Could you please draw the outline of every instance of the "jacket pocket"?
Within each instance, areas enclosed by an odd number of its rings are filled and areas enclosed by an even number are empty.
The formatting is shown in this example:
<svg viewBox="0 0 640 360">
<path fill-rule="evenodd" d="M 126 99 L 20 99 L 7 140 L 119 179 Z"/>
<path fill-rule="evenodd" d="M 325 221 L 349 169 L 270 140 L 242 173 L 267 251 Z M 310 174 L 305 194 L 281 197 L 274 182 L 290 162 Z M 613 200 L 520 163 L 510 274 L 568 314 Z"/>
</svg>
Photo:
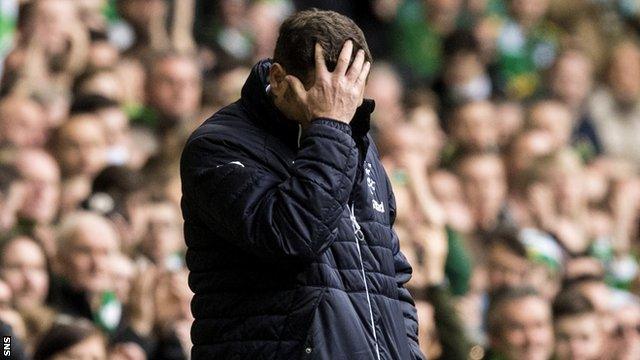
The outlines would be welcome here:
<svg viewBox="0 0 640 360">
<path fill-rule="evenodd" d="M 317 359 L 321 357 L 317 354 L 317 350 L 315 346 L 315 338 L 318 334 L 319 330 L 316 325 L 319 309 L 319 307 L 323 300 L 327 291 L 327 287 L 323 287 L 321 292 L 315 302 L 308 322 L 309 324 L 305 338 L 305 341 L 303 342 L 301 359 Z"/>
</svg>

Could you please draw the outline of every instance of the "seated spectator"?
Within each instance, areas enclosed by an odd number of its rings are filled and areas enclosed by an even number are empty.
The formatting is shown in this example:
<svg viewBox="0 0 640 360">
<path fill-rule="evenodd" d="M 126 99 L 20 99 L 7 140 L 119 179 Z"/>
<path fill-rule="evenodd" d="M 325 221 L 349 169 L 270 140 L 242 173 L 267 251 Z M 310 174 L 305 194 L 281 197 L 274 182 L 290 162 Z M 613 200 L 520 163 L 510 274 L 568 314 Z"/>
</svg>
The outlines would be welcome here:
<svg viewBox="0 0 640 360">
<path fill-rule="evenodd" d="M 131 149 L 129 149 L 131 145 L 129 135 L 130 130 L 129 125 L 129 121 L 125 113 L 117 102 L 99 95 L 90 95 L 76 99 L 71 108 L 72 115 L 89 114 L 96 114 L 100 119 L 104 128 L 108 148 L 107 151 L 107 163 L 110 165 L 124 165 L 129 161 Z"/>
<path fill-rule="evenodd" d="M 493 83 L 481 58 L 478 41 L 470 31 L 458 30 L 447 37 L 444 42 L 443 49 L 444 61 L 442 75 L 434 85 L 433 89 L 438 95 L 444 113 L 459 104 L 474 101 L 489 101 L 493 93 Z"/>
<path fill-rule="evenodd" d="M 627 41 L 619 44 L 613 49 L 608 69 L 606 86 L 599 88 L 593 95 L 590 101 L 589 107 L 597 132 L 600 137 L 605 154 L 628 159 L 636 164 L 640 164 L 640 151 L 636 145 L 637 136 L 640 131 L 640 48 L 635 42 Z"/>
<path fill-rule="evenodd" d="M 44 306 L 49 290 L 49 277 L 47 260 L 44 252 L 40 245 L 30 238 L 23 236 L 19 236 L 8 240 L 2 244 L 0 255 L 0 276 L 9 286 L 13 293 L 13 301 L 17 309 L 26 310 L 36 307 L 40 307 Z"/>
<path fill-rule="evenodd" d="M 496 291 L 491 296 L 487 317 L 487 323 L 490 348 L 488 355 L 489 360 L 495 358 L 510 360 L 550 360 L 552 355 L 554 339 L 552 321 L 551 304 L 532 288 L 504 288 Z"/>
<path fill-rule="evenodd" d="M 107 158 L 107 150 L 106 135 L 104 127 L 99 118 L 95 115 L 76 115 L 70 119 L 58 129 L 54 137 L 54 148 L 56 156 L 60 159 L 60 164 L 64 178 L 79 177 L 89 182 L 105 167 Z"/>
<path fill-rule="evenodd" d="M 475 223 L 475 231 L 479 233 L 485 232 L 489 232 L 499 225 L 508 221 L 506 205 L 507 185 L 504 164 L 498 155 L 489 153 L 464 156 L 457 162 L 457 172 L 460 177 L 465 197 Z"/>
<path fill-rule="evenodd" d="M 23 98 L 16 96 L 3 98 L 0 102 L 0 146 L 10 145 L 20 147 L 41 147 L 46 143 L 48 126 L 42 109 L 39 104 L 34 101 L 27 98 Z"/>
<path fill-rule="evenodd" d="M 616 325 L 613 315 L 614 303 L 614 290 L 607 286 L 604 280 L 604 276 L 600 274 L 583 274 L 570 279 L 566 280 L 563 288 L 569 290 L 576 291 L 586 297 L 600 315 L 605 336 L 609 339 L 613 338 Z"/>
<path fill-rule="evenodd" d="M 526 229 L 518 231 L 514 229 L 502 229 L 489 237 L 487 254 L 488 286 L 490 292 L 505 287 L 529 286 L 537 290 L 539 294 L 549 300 L 555 296 L 561 286 L 562 253 L 560 248 L 550 236 L 533 229 Z"/>
<path fill-rule="evenodd" d="M 106 342 L 99 330 L 86 320 L 82 319 L 77 319 L 66 316 L 61 316 L 48 331 L 42 337 L 36 346 L 33 358 L 35 360 L 74 359 L 82 359 L 107 360 Z"/>
<path fill-rule="evenodd" d="M 602 146 L 600 137 L 595 128 L 591 114 L 588 108 L 588 98 L 591 94 L 594 83 L 594 65 L 587 55 L 578 50 L 571 49 L 563 52 L 559 55 L 549 75 L 550 89 L 551 95 L 564 103 L 571 110 L 572 120 L 572 145 L 580 152 L 584 159 L 588 160 L 602 153 Z"/>
<path fill-rule="evenodd" d="M 455 148 L 455 152 L 453 156 L 453 160 L 455 163 L 456 154 L 472 152 L 478 152 L 493 151 L 498 149 L 498 138 L 496 110 L 494 105 L 490 102 L 486 101 L 476 101 L 463 104 L 454 109 L 448 127 L 451 134 L 451 139 Z"/>
<path fill-rule="evenodd" d="M 541 82 L 541 73 L 552 66 L 558 50 L 559 33 L 556 28 L 546 20 L 550 0 L 542 0 L 533 2 L 526 0 L 515 0 L 509 2 L 509 18 L 502 26 L 499 32 L 497 40 L 497 76 L 500 89 L 511 98 L 520 99 L 525 99 L 530 97 L 540 90 Z"/>
<path fill-rule="evenodd" d="M 553 304 L 553 309 L 555 336 L 556 340 L 555 347 L 555 358 L 559 360 L 594 360 L 603 358 L 605 349 L 605 336 L 600 317 L 593 306 L 586 297 L 575 291 L 566 291 L 559 294 Z"/>
<path fill-rule="evenodd" d="M 623 297 L 621 302 L 614 311 L 615 320 L 617 324 L 614 335 L 615 339 L 613 343 L 616 348 L 614 358 L 622 360 L 632 360 L 640 357 L 640 299 L 634 295 L 627 294 Z"/>
<path fill-rule="evenodd" d="M 19 222 L 17 231 L 25 233 L 36 233 L 42 242 L 48 255 L 54 249 L 51 234 L 45 235 L 44 232 L 48 233 L 50 227 L 58 212 L 60 193 L 60 172 L 57 161 L 44 150 L 34 149 L 18 150 L 13 160 L 14 165 L 18 170 L 23 180 L 25 195 L 22 205 L 18 213 Z"/>
<path fill-rule="evenodd" d="M 185 125 L 194 120 L 193 117 L 197 115 L 200 104 L 200 94 L 202 90 L 200 69 L 191 57 L 170 52 L 157 55 L 148 65 L 146 85 L 147 104 L 156 114 L 156 118 L 146 119 L 147 125 L 158 128 L 172 128 L 178 125 Z"/>
<path fill-rule="evenodd" d="M 56 266 L 60 276 L 60 280 L 55 280 L 52 299 L 52 305 L 64 314 L 92 319 L 96 316 L 100 316 L 99 311 L 105 299 L 105 294 L 114 291 L 109 267 L 111 257 L 118 252 L 120 241 L 115 228 L 108 220 L 94 213 L 88 212 L 77 212 L 67 216 L 61 223 L 58 235 L 58 245 L 60 250 L 58 254 Z M 120 321 L 120 314 L 115 313 L 115 318 L 108 319 L 108 323 L 104 324 L 108 330 L 114 330 Z"/>
<path fill-rule="evenodd" d="M 141 253 L 152 262 L 160 267 L 170 269 L 180 269 L 183 265 L 184 240 L 182 234 L 182 222 L 180 221 L 179 210 L 175 207 L 173 203 L 166 201 L 160 201 L 149 204 L 146 213 L 146 227 L 140 245 Z"/>
<path fill-rule="evenodd" d="M 562 103 L 558 101 L 544 100 L 535 103 L 530 107 L 526 126 L 530 129 L 540 130 L 548 132 L 553 140 L 554 149 L 560 149 L 570 145 L 572 129 L 572 118 L 569 109 Z"/>
</svg>

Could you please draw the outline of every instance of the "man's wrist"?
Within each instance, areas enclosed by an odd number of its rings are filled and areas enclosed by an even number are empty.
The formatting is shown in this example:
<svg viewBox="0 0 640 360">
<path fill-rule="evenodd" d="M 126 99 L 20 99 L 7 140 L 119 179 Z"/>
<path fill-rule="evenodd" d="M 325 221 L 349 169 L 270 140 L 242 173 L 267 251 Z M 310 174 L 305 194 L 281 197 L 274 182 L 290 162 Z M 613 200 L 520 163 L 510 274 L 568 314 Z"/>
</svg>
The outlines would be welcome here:
<svg viewBox="0 0 640 360">
<path fill-rule="evenodd" d="M 331 118 L 325 117 L 318 117 L 311 120 L 311 124 L 325 125 L 342 131 L 350 135 L 351 135 L 351 128 L 350 124 L 342 121 Z"/>
</svg>

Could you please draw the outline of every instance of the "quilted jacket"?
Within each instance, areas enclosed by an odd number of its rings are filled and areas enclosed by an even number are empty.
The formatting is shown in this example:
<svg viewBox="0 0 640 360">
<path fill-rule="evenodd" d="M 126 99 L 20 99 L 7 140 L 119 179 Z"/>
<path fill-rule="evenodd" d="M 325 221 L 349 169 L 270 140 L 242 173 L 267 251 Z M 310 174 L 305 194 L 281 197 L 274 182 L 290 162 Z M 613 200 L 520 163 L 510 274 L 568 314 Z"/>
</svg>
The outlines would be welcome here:
<svg viewBox="0 0 640 360">
<path fill-rule="evenodd" d="M 417 342 L 417 317 L 412 297 L 403 286 L 411 277 L 411 267 L 400 251 L 397 237 L 392 229 L 395 213 L 392 190 L 368 133 L 373 101 L 367 100 L 359 107 L 351 125 L 328 119 L 316 119 L 303 131 L 297 123 L 285 119 L 273 104 L 268 93 L 269 59 L 255 65 L 243 88 L 240 100 L 222 109 L 202 124 L 189 138 L 181 158 L 184 228 L 187 245 L 186 263 L 190 271 L 189 284 L 195 294 L 191 306 L 195 319 L 192 329 L 192 359 L 328 359 L 332 360 L 385 359 L 424 359 Z"/>
</svg>

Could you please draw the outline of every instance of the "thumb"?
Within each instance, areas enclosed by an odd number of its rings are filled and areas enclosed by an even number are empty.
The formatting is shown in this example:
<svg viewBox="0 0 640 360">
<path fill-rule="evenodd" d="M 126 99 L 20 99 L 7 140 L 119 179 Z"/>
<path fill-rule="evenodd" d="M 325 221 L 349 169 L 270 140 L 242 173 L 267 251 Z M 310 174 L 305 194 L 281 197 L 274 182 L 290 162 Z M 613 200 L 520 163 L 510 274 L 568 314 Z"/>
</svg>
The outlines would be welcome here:
<svg viewBox="0 0 640 360">
<path fill-rule="evenodd" d="M 286 75 L 285 80 L 289 85 L 292 89 L 298 100 L 302 102 L 306 102 L 306 95 L 307 93 L 301 81 L 296 77 L 291 75 Z"/>
</svg>

